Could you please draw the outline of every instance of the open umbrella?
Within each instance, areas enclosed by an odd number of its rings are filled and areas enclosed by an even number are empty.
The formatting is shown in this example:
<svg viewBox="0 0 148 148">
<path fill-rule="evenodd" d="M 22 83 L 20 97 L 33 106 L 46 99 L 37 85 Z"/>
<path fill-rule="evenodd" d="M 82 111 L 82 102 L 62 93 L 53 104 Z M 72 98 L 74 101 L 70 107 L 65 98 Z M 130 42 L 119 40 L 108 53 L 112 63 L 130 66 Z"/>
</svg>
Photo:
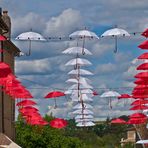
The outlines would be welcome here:
<svg viewBox="0 0 148 148">
<path fill-rule="evenodd" d="M 141 118 L 132 118 L 128 120 L 127 123 L 128 124 L 142 124 L 146 122 L 146 119 L 144 118 L 145 119 Z"/>
<path fill-rule="evenodd" d="M 92 109 L 93 107 L 89 104 L 83 103 L 83 107 L 82 104 L 81 105 L 80 103 L 76 105 L 72 108 L 75 109 Z"/>
<path fill-rule="evenodd" d="M 117 47 L 118 49 L 117 44 L 117 37 L 123 37 L 128 36 L 129 38 L 130 34 L 125 30 L 120 28 L 115 27 L 117 28 L 110 29 L 104 32 L 101 36 L 102 37 L 109 37 L 107 36 L 111 37 L 115 37 L 115 48 L 114 52 L 116 53 L 117 51 Z"/>
<path fill-rule="evenodd" d="M 147 118 L 147 116 L 141 113 L 135 113 L 131 115 L 130 114 L 129 118 Z"/>
<path fill-rule="evenodd" d="M 43 98 L 54 98 L 55 102 L 55 109 L 57 106 L 56 101 L 56 97 L 66 96 L 65 95 L 65 93 L 58 91 L 52 91 L 54 92 L 50 92 Z"/>
<path fill-rule="evenodd" d="M 93 73 L 87 70 L 81 69 L 77 70 L 73 70 L 68 73 L 70 75 L 79 75 L 77 74 L 84 75 L 93 75 Z"/>
<path fill-rule="evenodd" d="M 93 122 L 89 121 L 83 121 L 76 124 L 77 127 L 84 127 L 95 126 L 95 124 Z"/>
<path fill-rule="evenodd" d="M 133 106 L 133 107 L 129 109 L 132 110 L 143 110 L 148 109 L 148 106 L 142 105 L 135 105 L 137 106 Z"/>
<path fill-rule="evenodd" d="M 17 103 L 16 106 L 23 106 L 36 105 L 37 103 L 32 100 L 24 100 L 22 101 Z"/>
<path fill-rule="evenodd" d="M 95 118 L 91 115 L 90 115 L 80 114 L 82 115 L 78 115 L 74 118 L 77 119 L 90 119 L 91 117 L 91 119 Z"/>
<path fill-rule="evenodd" d="M 51 127 L 60 129 L 66 127 L 68 123 L 66 120 L 60 118 L 56 118 L 56 119 L 51 120 L 49 124 L 50 124 Z"/>
<path fill-rule="evenodd" d="M 109 98 L 109 105 L 112 110 L 111 99 L 111 98 L 115 98 L 120 96 L 120 94 L 118 92 L 114 91 L 109 91 L 105 92 L 101 95 L 99 96 L 102 98 Z"/>
<path fill-rule="evenodd" d="M 148 78 L 148 72 L 141 72 L 137 74 L 133 77 L 138 78 Z"/>
<path fill-rule="evenodd" d="M 80 47 L 72 47 L 68 48 L 61 53 L 68 54 L 81 54 L 92 55 L 92 54 L 88 49 Z"/>
<path fill-rule="evenodd" d="M 144 53 L 137 58 L 139 59 L 148 59 L 148 53 L 146 53 L 148 52 Z"/>
<path fill-rule="evenodd" d="M 140 105 L 144 104 L 148 104 L 148 100 L 143 100 L 139 99 L 141 100 L 137 100 L 131 103 L 131 105 L 139 105 L 142 104 Z"/>
<path fill-rule="evenodd" d="M 25 55 L 28 55 L 28 57 L 31 53 L 31 41 L 46 41 L 46 40 L 41 34 L 31 31 L 30 32 L 26 32 L 22 33 L 15 38 L 16 40 L 29 41 L 29 52 Z"/>
<path fill-rule="evenodd" d="M 95 114 L 90 110 L 86 109 L 82 110 L 84 109 L 79 109 L 74 111 L 71 113 L 76 114 Z"/>
<path fill-rule="evenodd" d="M 148 40 L 147 40 L 143 42 L 142 42 L 138 47 L 142 49 L 147 50 L 148 48 Z"/>
<path fill-rule="evenodd" d="M 148 27 L 141 35 L 147 38 L 148 38 Z"/>
<path fill-rule="evenodd" d="M 117 98 L 120 99 L 128 99 L 133 97 L 128 94 L 122 94 Z"/>
<path fill-rule="evenodd" d="M 0 41 L 6 41 L 7 39 L 5 36 L 1 35 L 0 36 Z"/>
<path fill-rule="evenodd" d="M 5 77 L 7 77 L 10 73 L 11 75 L 11 70 L 9 65 L 3 62 L 0 62 L 0 78 Z"/>
<path fill-rule="evenodd" d="M 116 118 L 118 119 L 113 119 L 111 122 L 111 123 L 116 124 L 125 124 L 126 122 L 126 121 L 120 118 Z"/>
<path fill-rule="evenodd" d="M 137 67 L 137 70 L 148 70 L 148 63 L 144 63 L 140 65 Z"/>
</svg>

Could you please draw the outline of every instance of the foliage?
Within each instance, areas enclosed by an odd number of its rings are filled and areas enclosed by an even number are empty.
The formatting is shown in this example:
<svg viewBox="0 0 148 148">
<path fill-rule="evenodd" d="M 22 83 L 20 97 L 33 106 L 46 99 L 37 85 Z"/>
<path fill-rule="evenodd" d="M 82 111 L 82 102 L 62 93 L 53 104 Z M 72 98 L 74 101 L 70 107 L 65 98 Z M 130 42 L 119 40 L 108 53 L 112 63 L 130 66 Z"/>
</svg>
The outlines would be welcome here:
<svg viewBox="0 0 148 148">
<path fill-rule="evenodd" d="M 111 125 L 109 119 L 104 123 L 100 123 L 93 127 L 89 127 L 81 128 L 75 126 L 75 123 L 73 119 L 68 120 L 68 126 L 64 129 L 55 129 L 49 126 L 32 126 L 25 124 L 21 117 L 19 117 L 17 122 L 16 123 L 16 142 L 23 148 L 99 148 L 116 148 L 114 147 L 120 148 L 120 140 L 125 136 L 127 127 L 126 125 Z M 54 117 L 45 115 L 45 120 L 47 121 L 51 121 Z M 130 144 L 127 148 L 132 148 Z"/>
</svg>

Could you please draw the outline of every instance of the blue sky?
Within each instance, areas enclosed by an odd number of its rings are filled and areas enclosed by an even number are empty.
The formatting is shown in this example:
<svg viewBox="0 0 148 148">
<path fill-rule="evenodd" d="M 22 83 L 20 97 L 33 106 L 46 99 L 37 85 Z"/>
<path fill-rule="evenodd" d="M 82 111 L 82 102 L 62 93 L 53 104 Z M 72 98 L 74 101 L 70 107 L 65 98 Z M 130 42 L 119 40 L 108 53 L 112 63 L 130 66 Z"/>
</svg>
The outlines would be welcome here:
<svg viewBox="0 0 148 148">
<path fill-rule="evenodd" d="M 41 33 L 44 37 L 61 36 L 67 36 L 74 31 L 82 29 L 86 27 L 100 36 L 105 31 L 117 25 L 130 33 L 135 32 L 141 32 L 148 27 L 148 11 L 147 0 L 134 0 L 134 5 L 132 0 L 92 0 L 83 0 L 79 1 L 73 0 L 53 0 L 55 1 L 47 0 L 42 1 L 36 0 L 24 0 L 20 1 L 16 0 L 1 0 L 0 3 L 1 7 L 8 10 L 12 21 L 12 41 L 25 53 L 28 49 L 28 42 L 23 42 L 15 41 L 14 38 L 21 33 L 30 30 L 31 28 L 35 31 Z M 27 88 L 30 89 L 38 102 L 40 111 L 45 114 L 48 110 L 48 105 L 51 106 L 53 102 L 42 98 L 46 93 L 57 88 L 69 87 L 65 82 L 68 77 L 67 73 L 69 70 L 64 65 L 71 57 L 60 54 L 66 48 L 75 44 L 75 42 L 64 42 L 54 42 L 42 43 L 32 42 L 32 55 L 28 57 L 24 57 L 16 58 L 16 74 Z M 129 38 L 120 38 L 118 41 L 118 47 L 119 51 L 115 54 L 113 53 L 114 47 L 114 39 L 105 39 L 103 38 L 98 41 L 90 41 L 86 43 L 86 48 L 93 52 L 93 56 L 85 57 L 89 59 L 94 65 L 87 68 L 95 74 L 94 76 L 90 77 L 96 90 L 101 93 L 109 88 L 120 88 L 115 90 L 121 93 L 131 92 L 131 89 L 123 89 L 123 87 L 133 87 L 133 75 L 136 73 L 135 68 L 137 64 L 134 60 L 137 56 L 144 52 L 136 47 L 145 39 L 138 34 L 134 37 L 133 35 Z M 103 111 L 102 116 L 107 117 L 109 111 L 108 109 L 107 100 L 102 100 L 97 97 L 94 100 L 94 107 L 95 117 L 99 118 L 101 115 L 98 113 Z M 57 109 L 52 111 L 56 116 L 65 117 L 71 117 L 71 115 L 67 113 L 70 112 L 72 107 L 71 102 L 66 102 L 63 97 L 58 103 L 62 106 Z M 118 102 L 117 99 L 114 99 L 114 108 L 112 112 L 112 116 L 117 116 L 122 114 L 125 107 L 122 102 Z M 63 108 L 64 105 L 68 105 L 67 106 Z M 98 89 L 103 88 L 105 89 Z"/>
</svg>

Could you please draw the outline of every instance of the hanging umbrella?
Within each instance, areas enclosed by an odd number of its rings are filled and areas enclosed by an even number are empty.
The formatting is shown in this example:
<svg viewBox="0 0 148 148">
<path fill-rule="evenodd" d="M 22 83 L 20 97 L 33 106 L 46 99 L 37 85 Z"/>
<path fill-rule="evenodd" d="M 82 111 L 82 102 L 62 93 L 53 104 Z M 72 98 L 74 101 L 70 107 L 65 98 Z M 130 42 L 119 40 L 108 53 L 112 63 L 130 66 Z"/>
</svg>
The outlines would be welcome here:
<svg viewBox="0 0 148 148">
<path fill-rule="evenodd" d="M 88 49 L 80 47 L 72 47 L 68 48 L 61 53 L 68 54 L 81 54 L 92 55 L 92 54 Z"/>
<path fill-rule="evenodd" d="M 76 110 L 71 113 L 76 114 L 95 114 L 90 110 L 86 109 L 82 110 L 84 109 L 78 109 L 80 110 Z"/>
<path fill-rule="evenodd" d="M 116 54 L 117 50 L 117 37 L 121 37 L 124 36 L 122 37 L 128 36 L 129 38 L 130 34 L 125 30 L 120 28 L 115 27 L 117 28 L 110 29 L 104 32 L 101 36 L 102 37 L 109 37 L 107 36 L 111 37 L 115 37 L 115 49 L 114 51 Z"/>
<path fill-rule="evenodd" d="M 43 98 L 54 98 L 55 102 L 55 109 L 57 106 L 56 101 L 56 97 L 66 96 L 65 95 L 65 93 L 58 91 L 52 91 L 54 92 L 50 92 Z"/>
<path fill-rule="evenodd" d="M 16 40 L 29 41 L 29 50 L 28 54 L 25 54 L 29 56 L 31 53 L 31 41 L 46 41 L 46 40 L 41 34 L 34 32 L 31 31 L 29 32 L 22 33 L 15 38 Z"/>
<path fill-rule="evenodd" d="M 99 97 L 104 98 L 109 98 L 109 105 L 111 109 L 112 107 L 111 102 L 111 98 L 115 97 L 119 97 L 120 95 L 118 92 L 114 91 L 108 91 L 106 92 L 105 92 Z"/>
<path fill-rule="evenodd" d="M 68 123 L 66 120 L 58 118 L 51 120 L 50 123 L 49 123 L 51 127 L 56 128 L 60 128 L 58 129 L 66 127 Z"/>
<path fill-rule="evenodd" d="M 125 120 L 118 118 L 117 119 L 113 119 L 111 122 L 111 123 L 116 124 L 125 124 L 127 122 Z"/>
<path fill-rule="evenodd" d="M 148 70 L 148 63 L 144 63 L 140 65 L 137 67 L 137 70 Z"/>
<path fill-rule="evenodd" d="M 148 40 L 147 40 L 143 42 L 142 42 L 138 47 L 142 49 L 147 50 L 148 48 Z"/>
<path fill-rule="evenodd" d="M 141 35 L 147 38 L 148 38 L 148 27 Z"/>
<path fill-rule="evenodd" d="M 142 105 L 135 105 L 137 106 L 133 106 L 133 107 L 129 109 L 132 110 L 141 110 L 148 109 L 148 106 Z"/>
<path fill-rule="evenodd" d="M 90 118 L 88 119 L 89 118 L 85 119 L 87 118 L 83 119 L 79 118 L 80 119 L 75 119 L 75 120 L 76 123 L 80 122 L 84 122 L 93 121 L 92 117 L 90 120 Z"/>
<path fill-rule="evenodd" d="M 92 97 L 91 94 L 80 94 L 79 98 L 77 94 L 73 94 L 71 95 L 72 101 L 80 102 L 79 101 L 83 100 L 83 102 L 89 102 L 94 100 L 90 97 Z"/>
<path fill-rule="evenodd" d="M 6 41 L 7 39 L 5 36 L 1 35 L 0 36 L 0 41 Z"/>
<path fill-rule="evenodd" d="M 70 74 L 73 75 L 79 75 L 77 74 L 84 75 L 92 75 L 94 74 L 90 72 L 90 71 L 82 69 L 78 69 L 80 70 L 73 70 L 68 73 L 70 76 Z"/>
<path fill-rule="evenodd" d="M 136 79 L 138 80 L 134 81 L 135 84 L 142 85 L 148 85 L 148 81 L 147 81 L 144 79 Z"/>
<path fill-rule="evenodd" d="M 77 119 L 90 119 L 95 118 L 91 115 L 87 115 L 81 114 L 82 115 L 78 115 L 74 118 Z"/>
<path fill-rule="evenodd" d="M 93 94 L 93 91 L 90 89 L 88 89 L 76 90 L 69 89 L 63 93 L 68 94 L 78 94 L 78 92 L 82 94 Z"/>
<path fill-rule="evenodd" d="M 137 87 L 136 85 L 134 89 L 148 89 L 148 86 L 146 85 L 137 85 Z"/>
<path fill-rule="evenodd" d="M 117 98 L 120 99 L 128 99 L 133 97 L 128 94 L 122 94 Z"/>
<path fill-rule="evenodd" d="M 137 100 L 133 102 L 132 101 L 131 105 L 139 105 L 142 104 L 140 105 L 144 104 L 148 104 L 148 100 Z"/>
<path fill-rule="evenodd" d="M 66 82 L 73 83 L 77 83 L 78 84 L 79 83 L 84 84 L 91 83 L 91 81 L 89 79 L 84 77 L 79 77 L 81 78 L 71 78 L 66 81 Z"/>
<path fill-rule="evenodd" d="M 148 144 L 148 140 L 140 140 L 135 143 L 137 144 Z"/>
<path fill-rule="evenodd" d="M 11 70 L 9 65 L 3 62 L 0 62 L 0 78 L 5 77 L 7 77 L 10 73 L 11 75 Z"/>
<path fill-rule="evenodd" d="M 132 118 L 128 120 L 127 124 L 142 124 L 146 122 L 146 121 L 145 117 L 143 120 L 143 118 L 135 119 Z"/>
<path fill-rule="evenodd" d="M 144 53 L 137 58 L 139 59 L 148 59 L 148 53 Z"/>
<path fill-rule="evenodd" d="M 84 127 L 95 126 L 95 124 L 93 122 L 89 121 L 87 122 L 83 121 L 76 124 L 77 127 Z"/>
<path fill-rule="evenodd" d="M 147 118 L 147 116 L 141 113 L 135 113 L 129 116 L 130 120 L 132 118 Z"/>
<path fill-rule="evenodd" d="M 138 78 L 148 78 L 148 72 L 141 72 L 137 74 L 133 77 Z"/>
<path fill-rule="evenodd" d="M 99 39 L 99 37 L 93 32 L 86 30 L 81 30 L 79 31 L 73 32 L 73 33 L 69 35 L 69 37 L 74 38 L 92 38 Z"/>
<path fill-rule="evenodd" d="M 22 101 L 17 103 L 16 106 L 23 106 L 36 105 L 37 103 L 32 100 L 24 100 Z"/>
<path fill-rule="evenodd" d="M 84 107 L 83 108 L 82 103 L 81 105 L 80 103 L 76 105 L 72 108 L 75 109 L 92 109 L 93 107 L 89 104 L 83 103 Z"/>
<path fill-rule="evenodd" d="M 92 63 L 85 59 L 80 58 L 76 58 L 74 59 L 73 59 L 69 61 L 65 64 L 65 66 L 74 65 L 82 65 L 80 66 L 88 65 L 92 65 Z"/>
</svg>

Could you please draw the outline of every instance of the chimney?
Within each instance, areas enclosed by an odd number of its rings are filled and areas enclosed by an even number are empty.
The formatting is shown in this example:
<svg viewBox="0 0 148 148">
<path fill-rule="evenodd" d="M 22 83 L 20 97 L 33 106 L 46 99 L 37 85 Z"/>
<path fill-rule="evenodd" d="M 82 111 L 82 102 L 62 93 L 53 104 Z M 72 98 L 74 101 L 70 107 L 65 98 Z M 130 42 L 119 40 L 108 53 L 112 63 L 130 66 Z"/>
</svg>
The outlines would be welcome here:
<svg viewBox="0 0 148 148">
<path fill-rule="evenodd" d="M 2 18 L 6 25 L 8 26 L 9 30 L 9 31 L 5 33 L 5 31 L 3 35 L 6 37 L 8 38 L 6 39 L 10 39 L 11 37 L 11 20 L 9 16 L 8 15 L 8 11 L 6 10 L 4 10 L 2 16 Z"/>
</svg>

